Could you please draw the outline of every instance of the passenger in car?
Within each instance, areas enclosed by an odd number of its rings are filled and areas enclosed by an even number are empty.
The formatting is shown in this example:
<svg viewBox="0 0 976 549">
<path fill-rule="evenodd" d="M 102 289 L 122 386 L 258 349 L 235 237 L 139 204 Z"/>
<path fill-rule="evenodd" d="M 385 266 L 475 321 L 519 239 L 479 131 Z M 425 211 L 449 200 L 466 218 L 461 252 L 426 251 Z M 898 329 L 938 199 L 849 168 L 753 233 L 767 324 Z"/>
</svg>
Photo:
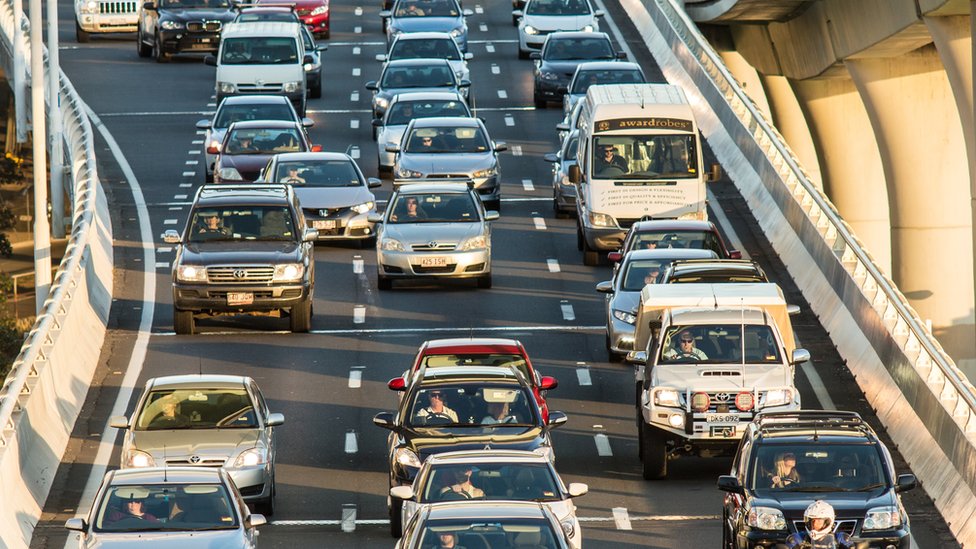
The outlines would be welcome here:
<svg viewBox="0 0 976 549">
<path fill-rule="evenodd" d="M 799 473 L 796 468 L 796 456 L 791 452 L 784 452 L 776 457 L 774 464 L 774 470 L 770 480 L 771 488 L 784 488 L 800 482 L 801 480 Z"/>
</svg>

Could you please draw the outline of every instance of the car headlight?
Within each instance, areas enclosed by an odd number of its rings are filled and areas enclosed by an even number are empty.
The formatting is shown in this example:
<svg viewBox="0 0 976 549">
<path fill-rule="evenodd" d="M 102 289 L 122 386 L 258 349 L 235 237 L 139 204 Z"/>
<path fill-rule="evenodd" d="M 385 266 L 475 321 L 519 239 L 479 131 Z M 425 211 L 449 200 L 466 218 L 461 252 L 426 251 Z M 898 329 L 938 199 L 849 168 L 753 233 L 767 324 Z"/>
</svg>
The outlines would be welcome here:
<svg viewBox="0 0 976 549">
<path fill-rule="evenodd" d="M 748 526 L 763 530 L 785 530 L 787 526 L 783 513 L 779 509 L 757 506 L 750 509 L 746 519 Z"/>
<path fill-rule="evenodd" d="M 238 457 L 234 465 L 236 467 L 251 467 L 267 463 L 268 459 L 267 449 L 262 447 L 255 447 L 242 452 Z"/>
<path fill-rule="evenodd" d="M 405 250 L 401 242 L 395 239 L 391 238 L 383 238 L 380 246 L 381 250 L 386 251 L 397 251 L 401 252 Z"/>
<path fill-rule="evenodd" d="M 297 281 L 301 279 L 304 273 L 304 265 L 299 263 L 291 263 L 287 264 L 276 265 L 273 277 L 273 282 L 282 282 Z"/>
<path fill-rule="evenodd" d="M 866 514 L 862 530 L 887 530 L 895 528 L 901 525 L 901 516 L 896 506 L 883 506 L 869 509 Z"/>
<path fill-rule="evenodd" d="M 588 214 L 590 225 L 594 227 L 613 227 L 617 225 L 613 217 L 609 215 L 597 212 L 591 212 Z"/>
<path fill-rule="evenodd" d="M 458 27 L 451 30 L 450 33 L 452 37 L 456 38 L 460 36 L 465 33 L 466 29 L 466 28 L 462 26 L 463 27 Z"/>
<path fill-rule="evenodd" d="M 558 73 L 544 71 L 540 71 L 538 76 L 541 80 L 554 81 L 559 79 Z"/>
<path fill-rule="evenodd" d="M 498 174 L 498 170 L 497 165 L 490 168 L 476 171 L 472 173 L 472 178 L 482 178 L 494 176 Z"/>
<path fill-rule="evenodd" d="M 220 180 L 242 181 L 244 179 L 237 169 L 232 167 L 221 167 L 218 173 Z"/>
<path fill-rule="evenodd" d="M 394 453 L 394 460 L 398 463 L 405 466 L 417 468 L 421 467 L 421 462 L 416 453 L 407 448 L 398 448 Z"/>
<path fill-rule="evenodd" d="M 567 518 L 560 522 L 562 528 L 567 537 L 570 538 L 575 535 L 575 526 L 574 522 L 571 518 Z"/>
<path fill-rule="evenodd" d="M 149 453 L 142 451 L 133 449 L 126 452 L 122 457 L 122 468 L 132 468 L 155 467 L 155 460 Z"/>
<path fill-rule="evenodd" d="M 541 446 L 533 450 L 533 452 L 539 455 L 546 457 L 550 462 L 550 463 L 554 462 L 555 458 L 554 452 L 551 446 L 545 445 L 546 446 Z"/>
<path fill-rule="evenodd" d="M 224 82 L 218 81 L 217 86 L 218 92 L 224 94 L 233 94 L 237 92 L 237 89 L 235 84 L 231 82 Z"/>
<path fill-rule="evenodd" d="M 327 5 L 323 5 L 318 7 L 311 11 L 310 15 L 315 16 L 319 15 L 326 14 L 329 12 L 329 8 Z"/>
<path fill-rule="evenodd" d="M 364 214 L 370 211 L 374 208 L 375 204 L 372 200 L 367 202 L 363 203 L 352 206 L 350 209 L 354 212 L 358 214 Z"/>
<path fill-rule="evenodd" d="M 424 175 L 420 172 L 411 170 L 406 168 L 398 167 L 397 170 L 396 176 L 403 179 L 420 178 Z"/>
<path fill-rule="evenodd" d="M 654 393 L 654 403 L 659 406 L 674 407 L 680 407 L 679 397 L 679 393 L 676 389 L 662 388 L 657 388 Z"/>
<path fill-rule="evenodd" d="M 636 315 L 631 312 L 627 311 L 613 309 L 611 314 L 617 319 L 621 321 L 631 325 L 635 324 L 636 320 Z"/>
<path fill-rule="evenodd" d="M 160 23 L 160 27 L 165 30 L 178 30 L 184 28 L 184 22 L 169 20 L 165 20 Z"/>
<path fill-rule="evenodd" d="M 767 391 L 764 406 L 780 406 L 789 404 L 792 400 L 792 391 L 789 389 L 779 389 Z"/>
<path fill-rule="evenodd" d="M 523 29 L 523 32 L 527 35 L 537 35 L 539 31 L 532 26 L 530 25 L 525 25 Z"/>
<path fill-rule="evenodd" d="M 99 8 L 98 2 L 93 0 L 83 3 L 80 10 L 84 13 L 97 13 Z"/>
<path fill-rule="evenodd" d="M 467 251 L 482 250 L 488 248 L 488 240 L 485 235 L 472 237 L 464 241 L 457 249 L 459 251 Z"/>
<path fill-rule="evenodd" d="M 188 265 L 179 265 L 177 268 L 177 280 L 185 282 L 207 282 L 207 275 L 206 268 L 200 266 Z"/>
<path fill-rule="evenodd" d="M 293 93 L 301 90 L 302 86 L 302 81 L 290 81 L 283 84 L 282 89 L 284 93 Z"/>
</svg>

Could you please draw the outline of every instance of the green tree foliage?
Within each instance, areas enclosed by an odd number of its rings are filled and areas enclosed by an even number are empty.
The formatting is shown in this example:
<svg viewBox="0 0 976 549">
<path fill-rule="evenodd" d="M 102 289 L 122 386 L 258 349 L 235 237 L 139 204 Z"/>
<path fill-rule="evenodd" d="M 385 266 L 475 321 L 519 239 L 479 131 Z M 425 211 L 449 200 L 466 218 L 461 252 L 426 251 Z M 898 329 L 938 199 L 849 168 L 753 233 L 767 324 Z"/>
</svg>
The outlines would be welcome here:
<svg viewBox="0 0 976 549">
<path fill-rule="evenodd" d="M 13 279 L 6 273 L 0 272 L 0 380 L 5 378 L 23 343 L 23 337 L 16 325 L 16 321 L 6 305 L 13 291 Z M 0 256 L 9 257 L 14 253 L 7 232 L 15 225 L 16 217 L 9 204 L 4 201 L 0 200 Z M 22 160 L 8 156 L 0 159 L 0 180 L 7 181 L 24 177 L 21 167 Z"/>
</svg>

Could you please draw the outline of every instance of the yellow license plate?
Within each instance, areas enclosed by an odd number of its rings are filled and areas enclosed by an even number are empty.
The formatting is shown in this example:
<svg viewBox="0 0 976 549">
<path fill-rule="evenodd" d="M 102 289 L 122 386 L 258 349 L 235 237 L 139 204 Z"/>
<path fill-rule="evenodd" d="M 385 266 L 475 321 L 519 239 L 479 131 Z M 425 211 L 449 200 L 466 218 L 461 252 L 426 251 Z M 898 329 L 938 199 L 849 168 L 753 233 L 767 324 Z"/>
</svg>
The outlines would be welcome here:
<svg viewBox="0 0 976 549">
<path fill-rule="evenodd" d="M 429 257 L 421 259 L 421 267 L 443 267 L 447 266 L 448 262 L 446 257 Z"/>
<path fill-rule="evenodd" d="M 229 306 L 244 305 L 252 304 L 254 300 L 254 294 L 249 292 L 229 292 L 227 295 L 227 303 Z"/>
</svg>

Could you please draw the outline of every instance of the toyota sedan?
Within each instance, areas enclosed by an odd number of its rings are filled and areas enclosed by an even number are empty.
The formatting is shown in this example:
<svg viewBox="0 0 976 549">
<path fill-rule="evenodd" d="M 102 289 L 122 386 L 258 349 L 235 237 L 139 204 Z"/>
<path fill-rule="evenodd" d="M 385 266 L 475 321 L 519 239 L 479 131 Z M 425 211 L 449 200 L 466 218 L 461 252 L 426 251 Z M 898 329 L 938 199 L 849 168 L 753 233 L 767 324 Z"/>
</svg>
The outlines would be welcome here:
<svg viewBox="0 0 976 549">
<path fill-rule="evenodd" d="M 410 92 L 398 94 L 392 98 L 384 117 L 372 120 L 378 147 L 378 172 L 392 172 L 396 153 L 387 151 L 385 147 L 398 147 L 407 126 L 411 120 L 419 118 L 444 117 L 471 117 L 472 113 L 463 97 L 455 92 Z"/>
</svg>

